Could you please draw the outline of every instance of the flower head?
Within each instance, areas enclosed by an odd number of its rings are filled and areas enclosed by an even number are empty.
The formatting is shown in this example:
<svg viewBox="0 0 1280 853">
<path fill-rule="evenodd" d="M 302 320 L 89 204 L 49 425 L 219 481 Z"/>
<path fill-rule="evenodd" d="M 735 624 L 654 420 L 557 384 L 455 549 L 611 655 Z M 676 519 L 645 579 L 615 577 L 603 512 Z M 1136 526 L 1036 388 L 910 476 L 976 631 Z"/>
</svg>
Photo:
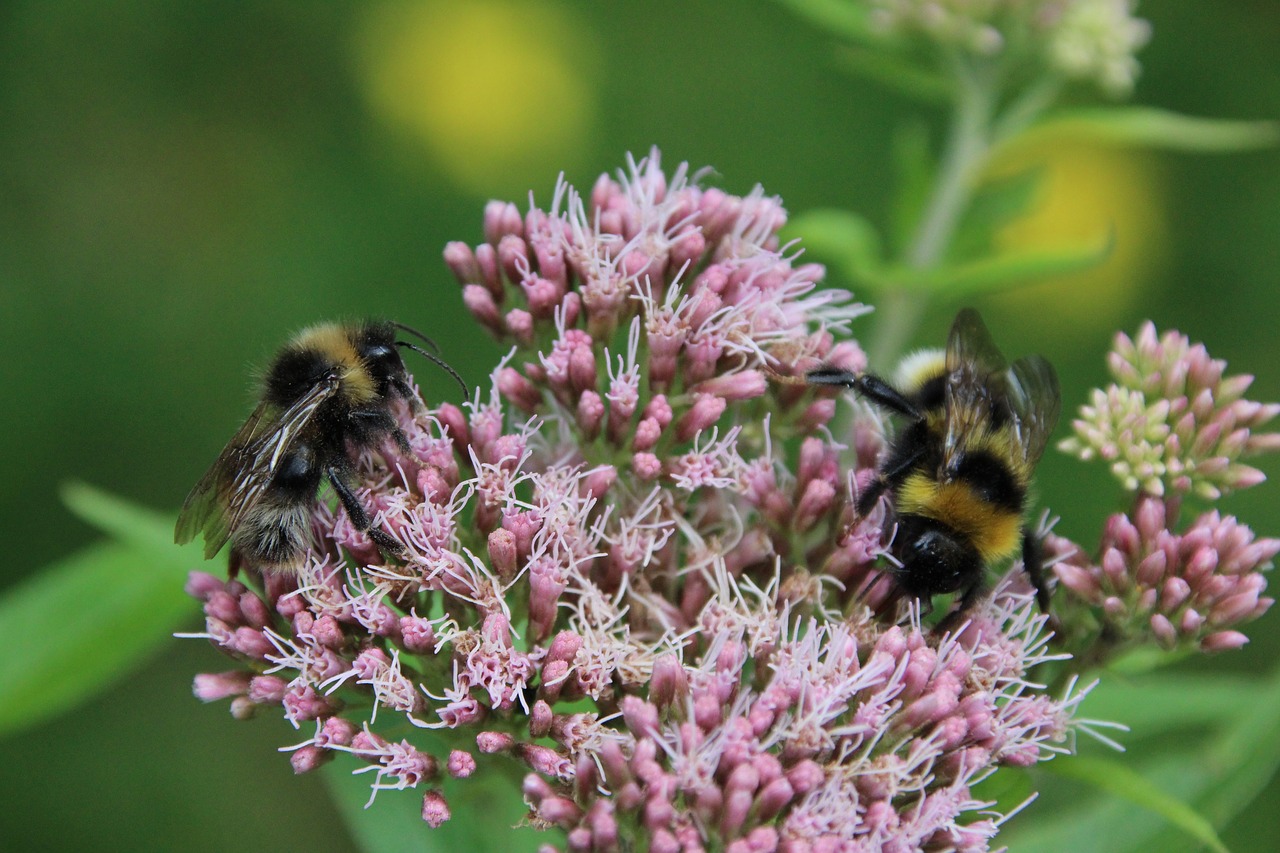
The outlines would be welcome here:
<svg viewBox="0 0 1280 853">
<path fill-rule="evenodd" d="M 1193 644 L 1209 652 L 1240 646 L 1246 638 L 1234 628 L 1265 613 L 1275 601 L 1262 595 L 1267 585 L 1263 572 L 1271 568 L 1274 556 L 1280 552 L 1280 539 L 1255 537 L 1252 531 L 1234 518 L 1212 510 L 1198 517 L 1185 531 L 1176 532 L 1176 507 L 1166 500 L 1147 495 L 1139 498 L 1133 513 L 1113 515 L 1106 524 L 1096 564 L 1079 549 L 1058 538 L 1050 542 L 1063 556 L 1054 568 L 1061 584 L 1075 596 L 1099 609 L 1118 642 L 1150 637 L 1165 648 Z"/>
<path fill-rule="evenodd" d="M 1066 78 L 1092 81 L 1109 94 L 1125 95 L 1132 89 L 1139 69 L 1134 55 L 1150 38 L 1150 23 L 1134 16 L 1135 0 L 929 0 L 870 0 L 872 24 L 886 34 L 912 35 L 949 49 L 955 48 L 980 57 L 1017 56 Z"/>
<path fill-rule="evenodd" d="M 1187 337 L 1172 331 L 1158 337 L 1154 325 L 1148 321 L 1133 340 L 1121 332 L 1107 361 L 1114 383 L 1095 392 L 1073 423 L 1074 436 L 1061 442 L 1060 448 L 1085 460 L 1101 457 L 1127 489 L 1157 496 L 1193 493 L 1212 500 L 1227 491 L 1256 485 L 1265 478 L 1260 471 L 1239 461 L 1244 456 L 1280 449 L 1280 434 L 1257 431 L 1280 412 L 1280 404 L 1263 404 L 1243 398 L 1254 377 L 1246 375 L 1226 376 L 1226 362 L 1211 358 L 1202 344 L 1192 345 Z"/>
<path fill-rule="evenodd" d="M 842 291 L 819 288 L 822 271 L 776 238 L 786 211 L 759 189 L 741 197 L 701 186 L 682 166 L 667 174 L 655 153 L 583 195 L 561 180 L 547 209 L 490 203 L 479 245 L 450 244 L 444 255 L 478 324 L 511 348 L 472 401 L 394 409 L 404 440 L 364 453 L 355 470 L 375 523 L 403 545 L 403 556 L 387 559 L 338 511 L 320 503 L 313 514 L 317 541 L 297 574 L 247 572 L 250 583 L 196 575 L 189 588 L 205 605 L 207 638 L 240 662 L 243 671 L 198 677 L 195 692 L 206 701 L 229 697 L 237 717 L 273 710 L 310 735 L 292 748 L 295 771 L 353 755 L 377 792 L 420 789 L 424 822 L 436 827 L 452 813 L 438 782 L 445 771 L 459 784 L 483 770 L 476 753 L 519 764 L 535 824 L 563 831 L 568 847 L 763 850 L 786 844 L 904 845 L 985 850 L 998 825 L 971 787 L 998 766 L 1031 764 L 1065 748 L 1081 689 L 1050 696 L 1030 678 L 1033 668 L 1053 660 L 1032 596 L 1011 583 L 972 608 L 959 632 L 933 633 L 881 592 L 891 526 L 882 507 L 856 518 L 853 496 L 870 482 L 884 441 L 879 422 L 861 413 L 847 449 L 827 430 L 836 402 L 798 384 L 770 381 L 824 362 L 862 370 L 866 359 L 853 341 L 835 342 L 866 309 Z"/>
</svg>

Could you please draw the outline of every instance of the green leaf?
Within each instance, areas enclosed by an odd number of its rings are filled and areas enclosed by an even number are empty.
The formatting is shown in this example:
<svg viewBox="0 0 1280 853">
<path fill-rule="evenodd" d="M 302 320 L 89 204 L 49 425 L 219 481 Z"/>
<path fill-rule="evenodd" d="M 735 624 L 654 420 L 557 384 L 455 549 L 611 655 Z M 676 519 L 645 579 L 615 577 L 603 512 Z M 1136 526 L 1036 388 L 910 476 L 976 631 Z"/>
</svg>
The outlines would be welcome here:
<svg viewBox="0 0 1280 853">
<path fill-rule="evenodd" d="M 900 287 L 921 292 L 944 293 L 951 299 L 996 291 L 1093 268 L 1106 259 L 1114 244 L 1114 234 L 1110 234 L 1095 243 L 1061 248 L 1010 251 L 967 263 L 949 265 L 930 270 L 914 270 L 903 268 L 889 270 L 869 285 L 882 287 Z"/>
<path fill-rule="evenodd" d="M 948 78 L 924 69 L 918 64 L 894 52 L 873 48 L 842 47 L 836 52 L 837 66 L 851 73 L 923 102 L 936 103 L 948 103 L 954 94 L 954 84 Z"/>
<path fill-rule="evenodd" d="M 1247 806 L 1280 770 L 1280 704 L 1280 670 L 1277 670 L 1265 685 L 1265 692 L 1255 697 L 1239 697 L 1241 713 L 1237 721 L 1219 736 L 1212 745 L 1206 764 L 1217 772 L 1205 775 L 1216 778 L 1204 785 L 1198 803 L 1201 811 L 1221 826 Z"/>
<path fill-rule="evenodd" d="M 847 0 L 776 0 L 780 5 L 786 7 L 799 17 L 835 36 L 861 42 L 871 42 L 879 37 L 870 27 L 868 10 L 865 5 L 847 2 Z"/>
<path fill-rule="evenodd" d="M 1255 799 L 1280 766 L 1280 670 L 1251 690 L 1234 695 L 1237 708 L 1223 718 L 1218 734 L 1207 738 L 1180 738 L 1173 742 L 1188 748 L 1171 752 L 1168 743 L 1157 741 L 1151 745 L 1156 751 L 1140 764 L 1124 758 L 1125 766 L 1136 765 L 1135 771 L 1161 792 L 1193 806 L 1197 813 L 1216 827 L 1222 827 Z M 1013 823 L 1000 840 L 1021 853 L 1054 853 L 1061 850 L 1087 849 L 1096 853 L 1114 853 L 1137 850 L 1168 850 L 1178 842 L 1165 820 L 1145 811 L 1135 812 L 1128 804 L 1113 797 L 1089 798 L 1084 788 L 1075 791 L 1047 790 L 1027 820 Z M 1052 762 L 1062 771 L 1079 758 L 1065 757 Z"/>
<path fill-rule="evenodd" d="M 1140 106 L 1084 108 L 1053 113 L 1029 130 L 1020 139 L 1030 136 L 1072 136 L 1113 144 L 1136 146 L 1175 151 L 1208 153 L 1245 151 L 1275 146 L 1280 140 L 1280 123 L 1269 121 L 1238 121 L 1189 116 L 1166 110 Z"/>
<path fill-rule="evenodd" d="M 1215 851 L 1227 852 L 1209 820 L 1189 805 L 1168 793 L 1121 761 L 1076 755 L 1066 760 L 1055 760 L 1045 765 L 1050 772 L 1083 782 L 1162 816 L 1171 824 Z"/>
<path fill-rule="evenodd" d="M 1207 675 L 1184 673 L 1165 673 L 1127 681 L 1117 677 L 1104 679 L 1089 695 L 1085 706 L 1088 717 L 1121 723 L 1130 727 L 1132 739 L 1149 737 L 1177 730 L 1208 727 L 1217 728 L 1237 718 L 1246 710 L 1264 699 L 1268 687 L 1258 680 L 1226 675 Z"/>
<path fill-rule="evenodd" d="M 879 234 L 871 223 L 861 216 L 844 210 L 826 208 L 809 211 L 795 218 L 788 226 L 788 233 L 800 236 L 806 252 L 835 267 L 851 281 L 861 282 L 881 264 L 881 246 Z"/>
<path fill-rule="evenodd" d="M 1139 676 L 1161 669 L 1166 669 L 1200 653 L 1190 648 L 1167 650 L 1154 646 L 1138 646 L 1122 653 L 1119 657 L 1108 664 L 1106 668 L 1108 672 L 1131 676 Z"/>
<path fill-rule="evenodd" d="M 361 848 L 372 853 L 421 853 L 496 850 L 519 852 L 537 850 L 539 845 L 563 836 L 518 825 L 526 815 L 519 779 L 488 761 L 483 761 L 475 774 L 464 780 L 444 779 L 443 787 L 452 818 L 437 828 L 430 828 L 421 818 L 423 790 L 381 791 L 367 810 L 372 774 L 353 775 L 354 762 L 341 755 L 337 760 L 321 770 L 325 783 L 351 833 Z"/>
<path fill-rule="evenodd" d="M 77 517 L 111 537 L 144 550 L 153 551 L 168 559 L 177 559 L 178 553 L 196 555 L 196 563 L 202 560 L 200 548 L 187 545 L 180 549 L 174 543 L 174 520 L 172 516 L 144 508 L 84 483 L 73 482 L 65 484 L 61 490 L 63 501 Z M 184 555 L 183 561 L 190 559 Z"/>
<path fill-rule="evenodd" d="M 47 567 L 0 598 L 0 623 L 8 640 L 0 653 L 0 737 L 69 709 L 130 672 L 161 647 L 173 641 L 170 634 L 197 610 L 182 589 L 186 571 L 199 557 L 161 561 L 148 552 L 118 544 L 97 544 Z"/>
<path fill-rule="evenodd" d="M 1005 176 L 987 181 L 977 189 L 969 204 L 950 250 L 951 257 L 962 258 L 973 257 L 990 252 L 993 244 L 993 235 L 1002 228 L 1026 213 L 1036 199 L 1045 172 L 1042 167 L 1033 167 Z"/>
<path fill-rule="evenodd" d="M 0 598 L 0 624 L 10 641 L 0 653 L 0 736 L 31 725 L 70 708 L 127 674 L 172 639 L 171 633 L 198 609 L 183 590 L 187 571 L 202 562 L 199 546 L 178 547 L 172 544 L 172 520 L 83 485 L 67 487 L 66 498 L 73 511 L 98 526 L 118 535 L 124 542 L 97 544 L 48 566 Z"/>
</svg>

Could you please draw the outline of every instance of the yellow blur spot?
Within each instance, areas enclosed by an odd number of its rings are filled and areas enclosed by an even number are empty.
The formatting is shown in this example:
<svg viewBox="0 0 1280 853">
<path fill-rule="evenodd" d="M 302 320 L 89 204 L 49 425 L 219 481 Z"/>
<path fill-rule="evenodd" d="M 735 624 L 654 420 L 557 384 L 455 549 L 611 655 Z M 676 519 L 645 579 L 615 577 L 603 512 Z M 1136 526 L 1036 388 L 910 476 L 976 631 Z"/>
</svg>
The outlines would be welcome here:
<svg viewBox="0 0 1280 853">
<path fill-rule="evenodd" d="M 1105 261 L 1092 269 L 1005 291 L 992 299 L 995 308 L 1017 316 L 1053 316 L 1056 323 L 1044 324 L 1045 330 L 1066 337 L 1087 329 L 1110 329 L 1145 297 L 1166 263 L 1168 231 L 1158 171 L 1153 156 L 1140 150 L 1059 137 L 1038 137 L 1034 142 L 1009 149 L 999 159 L 999 175 L 1010 175 L 1029 168 L 1043 169 L 1037 198 L 1026 215 L 1005 227 L 996 237 L 996 249 L 1010 252 L 1101 245 L 1111 236 L 1114 247 Z"/>
<path fill-rule="evenodd" d="M 370 8 L 357 45 L 358 66 L 364 90 L 374 112 L 392 126 L 422 142 L 441 169 L 463 189 L 484 194 L 542 181 L 574 161 L 585 150 L 593 112 L 593 92 L 587 72 L 593 40 L 553 2 L 520 3 L 513 0 L 480 0 L 476 2 L 386 2 Z"/>
</svg>

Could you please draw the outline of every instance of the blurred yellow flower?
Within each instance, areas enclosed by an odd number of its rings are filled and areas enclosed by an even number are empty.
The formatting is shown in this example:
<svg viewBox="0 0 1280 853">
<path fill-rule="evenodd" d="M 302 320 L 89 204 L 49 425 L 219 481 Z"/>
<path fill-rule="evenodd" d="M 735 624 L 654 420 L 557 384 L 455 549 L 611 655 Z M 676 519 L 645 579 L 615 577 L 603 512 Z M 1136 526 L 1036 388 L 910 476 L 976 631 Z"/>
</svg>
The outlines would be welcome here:
<svg viewBox="0 0 1280 853">
<path fill-rule="evenodd" d="M 1053 326 L 1065 336 L 1080 330 L 1112 328 L 1142 297 L 1166 262 L 1168 233 L 1159 172 L 1153 155 L 1140 149 L 1100 144 L 1069 137 L 1036 135 L 1000 157 L 1000 174 L 1007 175 L 1031 168 L 1043 169 L 1039 191 L 1028 213 L 1002 229 L 996 237 L 996 251 L 1023 251 L 1100 245 L 1111 235 L 1114 247 L 1105 262 L 1089 270 L 1004 292 L 992 298 L 997 309 L 1023 315 L 1048 311 L 1061 320 Z"/>
<path fill-rule="evenodd" d="M 515 0 L 479 0 L 475 2 L 393 2 L 370 6 L 357 43 L 357 65 L 364 90 L 374 112 L 386 122 L 425 144 L 440 168 L 463 189 L 484 195 L 527 184 L 573 161 L 585 150 L 593 117 L 594 95 L 586 69 L 593 39 L 554 2 L 519 2 Z"/>
</svg>

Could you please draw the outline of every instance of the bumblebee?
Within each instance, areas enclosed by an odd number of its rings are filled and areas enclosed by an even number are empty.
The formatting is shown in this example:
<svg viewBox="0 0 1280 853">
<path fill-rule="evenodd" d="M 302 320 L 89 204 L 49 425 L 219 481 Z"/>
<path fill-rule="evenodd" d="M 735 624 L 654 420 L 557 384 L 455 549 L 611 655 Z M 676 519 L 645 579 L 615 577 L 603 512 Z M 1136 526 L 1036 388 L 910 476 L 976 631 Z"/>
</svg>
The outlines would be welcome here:
<svg viewBox="0 0 1280 853">
<path fill-rule="evenodd" d="M 467 391 L 461 377 L 438 357 L 409 341 L 397 340 L 398 330 L 413 334 L 435 349 L 435 342 L 406 326 L 384 320 L 349 324 L 326 323 L 303 330 L 277 354 L 266 372 L 258 405 L 185 500 L 175 527 L 175 543 L 185 544 L 203 532 L 205 559 L 213 557 L 230 538 L 232 574 L 244 563 L 270 571 L 296 570 L 309 544 L 310 519 L 322 480 L 328 481 L 357 529 L 365 531 L 383 551 L 394 556 L 404 552 L 400 543 L 376 525 L 349 485 L 358 451 L 376 446 L 389 437 L 407 454 L 411 450 L 390 409 L 397 398 L 419 406 L 398 348 L 413 349 L 442 367 Z"/>
<path fill-rule="evenodd" d="M 922 601 L 927 613 L 934 595 L 961 591 L 958 615 L 972 605 L 983 592 L 986 566 L 1011 557 L 1021 548 L 1025 568 L 1036 591 L 1039 608 L 1048 613 L 1049 595 L 1044 579 L 1037 538 L 1022 526 L 1030 478 L 1060 415 L 1060 393 L 1056 373 L 1048 361 L 1034 354 L 1007 364 L 977 312 L 966 308 L 953 321 L 945 351 L 926 351 L 904 360 L 897 387 L 869 373 L 857 374 L 827 366 L 810 371 L 804 378 L 810 384 L 844 386 L 908 422 L 891 443 L 874 481 L 859 495 L 855 510 L 864 518 L 886 491 L 890 496 L 897 530 L 890 551 L 901 566 L 892 572 L 902 591 Z"/>
</svg>

